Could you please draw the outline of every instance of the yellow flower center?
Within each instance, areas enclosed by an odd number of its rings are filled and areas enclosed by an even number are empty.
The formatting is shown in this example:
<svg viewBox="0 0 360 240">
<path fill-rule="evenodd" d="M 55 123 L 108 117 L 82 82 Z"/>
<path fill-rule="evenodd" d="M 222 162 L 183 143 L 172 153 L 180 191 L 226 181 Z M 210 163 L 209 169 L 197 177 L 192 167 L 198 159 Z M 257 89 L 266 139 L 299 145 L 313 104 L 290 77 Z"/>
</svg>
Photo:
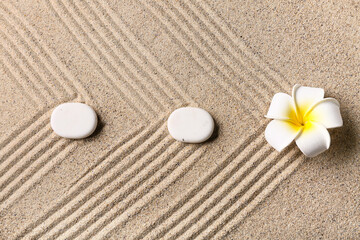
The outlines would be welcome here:
<svg viewBox="0 0 360 240">
<path fill-rule="evenodd" d="M 295 112 L 294 110 L 293 114 L 289 114 L 289 117 L 294 125 L 294 127 L 293 125 L 294 130 L 300 130 L 302 127 L 304 132 L 304 130 L 309 130 L 310 127 L 311 129 L 313 118 L 310 113 L 309 115 L 308 113 L 311 109 L 312 108 L 308 106 L 311 104 L 304 104 L 301 106 L 295 106 Z"/>
</svg>

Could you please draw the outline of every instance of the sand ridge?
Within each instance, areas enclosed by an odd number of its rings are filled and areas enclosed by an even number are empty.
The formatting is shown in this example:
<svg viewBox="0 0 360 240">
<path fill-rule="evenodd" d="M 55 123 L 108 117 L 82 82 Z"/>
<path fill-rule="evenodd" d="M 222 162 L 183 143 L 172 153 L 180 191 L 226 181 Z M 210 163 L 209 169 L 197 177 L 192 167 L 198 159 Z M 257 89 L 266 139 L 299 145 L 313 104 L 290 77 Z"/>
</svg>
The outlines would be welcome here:
<svg viewBox="0 0 360 240">
<path fill-rule="evenodd" d="M 0 105 L 3 120 L 0 127 L 0 239 L 265 239 L 319 239 L 338 239 L 340 235 L 356 239 L 360 232 L 358 204 L 359 188 L 358 166 L 359 104 L 352 99 L 358 99 L 359 66 L 354 63 L 358 58 L 358 36 L 355 29 L 358 17 L 356 4 L 320 3 L 312 7 L 312 3 L 283 4 L 279 1 L 264 3 L 201 1 L 53 1 L 0 1 L 0 46 L 1 92 L 5 98 Z M 263 134 L 268 121 L 264 117 L 273 95 L 278 92 L 289 93 L 295 83 L 326 88 L 325 92 L 340 100 L 345 126 L 332 134 L 333 145 L 329 151 L 308 161 L 293 144 L 280 154 L 265 142 Z M 99 116 L 99 127 L 89 139 L 75 141 L 59 138 L 51 130 L 49 122 L 52 108 L 63 102 L 83 102 L 93 107 Z M 186 144 L 174 141 L 167 132 L 166 121 L 172 110 L 184 106 L 203 107 L 214 117 L 217 127 L 214 137 L 204 144 Z M 324 45 L 326 36 L 334 41 L 331 45 Z M 347 10 L 332 14 L 342 8 Z"/>
</svg>

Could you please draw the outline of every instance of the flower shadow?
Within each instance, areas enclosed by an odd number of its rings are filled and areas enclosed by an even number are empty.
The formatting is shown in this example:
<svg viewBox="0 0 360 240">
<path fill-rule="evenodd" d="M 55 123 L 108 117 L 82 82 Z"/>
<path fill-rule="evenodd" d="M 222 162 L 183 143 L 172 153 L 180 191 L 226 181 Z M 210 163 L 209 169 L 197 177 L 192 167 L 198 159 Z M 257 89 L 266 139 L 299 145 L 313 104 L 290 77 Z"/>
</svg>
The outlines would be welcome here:
<svg viewBox="0 0 360 240">
<path fill-rule="evenodd" d="M 335 163 L 343 163 L 353 158 L 356 153 L 356 143 L 358 140 L 356 129 L 354 128 L 355 124 L 355 119 L 352 118 L 352 116 L 347 109 L 342 109 L 343 126 L 339 128 L 329 129 L 331 137 L 331 145 L 329 150 L 327 153 L 328 158 Z"/>
</svg>

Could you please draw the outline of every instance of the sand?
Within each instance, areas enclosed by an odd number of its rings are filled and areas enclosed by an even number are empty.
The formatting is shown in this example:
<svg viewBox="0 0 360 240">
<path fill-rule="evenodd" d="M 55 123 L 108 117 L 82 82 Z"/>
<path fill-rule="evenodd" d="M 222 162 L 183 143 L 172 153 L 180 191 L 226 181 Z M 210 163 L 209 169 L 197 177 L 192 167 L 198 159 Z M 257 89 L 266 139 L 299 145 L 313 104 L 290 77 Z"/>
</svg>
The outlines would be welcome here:
<svg viewBox="0 0 360 240">
<path fill-rule="evenodd" d="M 0 1 L 0 114 L 0 239 L 292 239 L 360 239 L 360 107 L 359 103 L 360 61 L 360 5 L 355 1 L 163 1 L 51 1 L 45 0 L 9 1 Z M 290 93 L 295 83 L 325 89 L 326 96 L 337 98 L 341 104 L 344 127 L 331 130 L 332 145 L 328 151 L 312 159 L 305 158 L 294 143 L 281 153 L 276 152 L 264 139 L 264 129 L 269 121 L 263 117 L 274 94 L 278 92 Z M 84 140 L 69 140 L 58 137 L 52 132 L 49 121 L 52 109 L 59 104 L 72 101 L 86 103 L 94 108 L 101 120 L 94 135 Z M 184 106 L 203 107 L 214 117 L 217 127 L 213 137 L 207 143 L 194 145 L 177 142 L 170 137 L 166 128 L 167 117 L 175 109 Z"/>
</svg>

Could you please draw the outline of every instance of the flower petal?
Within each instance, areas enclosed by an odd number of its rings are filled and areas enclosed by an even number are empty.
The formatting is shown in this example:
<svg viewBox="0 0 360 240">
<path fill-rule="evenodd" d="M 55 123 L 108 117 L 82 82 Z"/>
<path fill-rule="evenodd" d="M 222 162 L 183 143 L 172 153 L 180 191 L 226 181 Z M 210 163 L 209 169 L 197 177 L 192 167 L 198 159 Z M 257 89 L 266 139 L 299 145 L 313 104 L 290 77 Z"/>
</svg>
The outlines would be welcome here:
<svg viewBox="0 0 360 240">
<path fill-rule="evenodd" d="M 267 126 L 265 132 L 265 137 L 269 144 L 273 147 L 278 151 L 280 152 L 281 151 L 286 147 L 298 136 L 301 131 L 302 127 L 294 124 L 288 121 L 278 120 L 272 120 Z"/>
<path fill-rule="evenodd" d="M 296 142 L 297 145 L 304 154 L 309 157 L 314 157 L 323 152 L 327 150 L 330 146 L 330 142 L 331 142 L 329 133 L 328 132 L 325 127 L 318 123 L 312 122 L 310 121 L 306 123 L 304 128 L 301 134 L 297 137 Z"/>
<path fill-rule="evenodd" d="M 326 128 L 330 128 L 341 127 L 343 124 L 343 122 L 340 111 L 340 105 L 338 101 L 336 99 L 332 98 L 327 98 L 322 100 L 312 107 L 309 111 L 304 117 L 304 121 L 311 121 L 320 123 Z"/>
<path fill-rule="evenodd" d="M 303 116 L 307 112 L 309 108 L 324 98 L 324 90 L 320 88 L 306 87 L 296 84 L 293 89 L 293 98 L 295 102 L 296 110 L 298 114 L 298 116 Z"/>
<path fill-rule="evenodd" d="M 269 118 L 281 120 L 296 120 L 296 116 L 295 109 L 294 107 L 292 98 L 288 94 L 282 93 L 278 93 L 274 95 L 267 114 L 266 117 Z"/>
</svg>

